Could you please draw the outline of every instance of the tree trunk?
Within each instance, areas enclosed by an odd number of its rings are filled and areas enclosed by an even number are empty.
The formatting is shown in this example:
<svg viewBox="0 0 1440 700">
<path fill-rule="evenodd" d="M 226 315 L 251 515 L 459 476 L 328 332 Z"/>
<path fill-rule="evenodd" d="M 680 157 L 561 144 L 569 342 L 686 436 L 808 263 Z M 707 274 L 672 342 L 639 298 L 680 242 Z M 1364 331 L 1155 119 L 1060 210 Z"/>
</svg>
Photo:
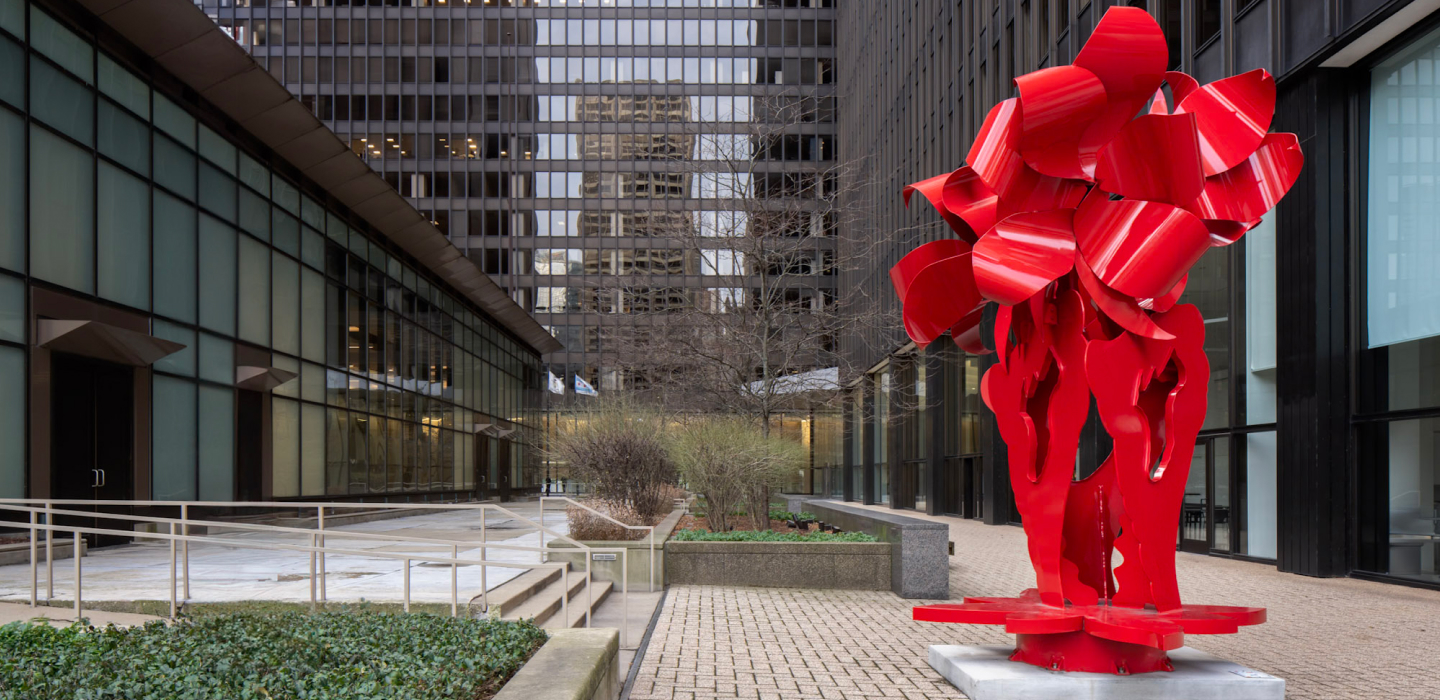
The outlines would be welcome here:
<svg viewBox="0 0 1440 700">
<path fill-rule="evenodd" d="M 756 531 L 762 531 L 771 529 L 769 517 L 769 487 L 756 487 L 748 494 L 749 508 L 753 526 Z"/>
</svg>

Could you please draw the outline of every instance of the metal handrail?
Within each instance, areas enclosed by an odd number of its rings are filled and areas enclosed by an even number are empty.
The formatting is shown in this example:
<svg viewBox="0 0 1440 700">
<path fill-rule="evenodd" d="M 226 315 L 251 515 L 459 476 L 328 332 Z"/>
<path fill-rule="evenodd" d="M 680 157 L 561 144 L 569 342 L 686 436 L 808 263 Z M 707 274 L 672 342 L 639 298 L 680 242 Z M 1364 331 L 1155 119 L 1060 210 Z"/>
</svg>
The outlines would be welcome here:
<svg viewBox="0 0 1440 700">
<path fill-rule="evenodd" d="M 175 615 L 176 543 L 183 545 L 184 599 L 190 599 L 189 542 L 202 542 L 227 547 L 311 552 L 310 581 L 312 604 L 316 602 L 316 566 L 319 561 L 319 601 L 326 601 L 324 555 L 332 553 L 405 561 L 404 610 L 409 611 L 409 561 L 451 563 L 452 575 L 452 614 L 458 614 L 458 565 L 481 565 L 482 607 L 489 612 L 486 566 L 494 565 L 506 568 L 560 568 L 562 572 L 562 618 L 568 626 L 568 564 L 495 562 L 486 559 L 488 547 L 535 552 L 545 557 L 544 533 L 573 543 L 586 554 L 586 582 L 590 603 L 585 610 L 585 626 L 590 627 L 593 604 L 593 582 L 590 561 L 596 551 L 626 554 L 628 570 L 628 551 L 621 548 L 592 548 L 495 504 L 302 504 L 319 508 L 318 530 L 256 523 L 242 523 L 189 518 L 188 509 L 192 505 L 230 507 L 295 507 L 295 502 L 203 502 L 87 500 L 79 499 L 0 499 L 0 511 L 30 512 L 32 607 L 37 600 L 37 530 L 46 532 L 47 599 L 53 598 L 53 533 L 72 532 L 78 540 L 75 551 L 77 582 L 80 574 L 78 535 L 82 533 L 166 540 L 172 543 L 172 588 L 171 617 Z M 325 542 L 324 509 L 339 505 L 352 508 L 377 505 L 400 510 L 422 505 L 418 510 L 481 509 L 481 542 L 378 533 L 329 530 L 329 537 L 408 542 L 451 547 L 451 557 L 421 556 L 328 547 Z M 485 542 L 485 518 L 488 510 L 496 510 L 532 526 L 541 532 L 542 546 L 535 546 Z M 310 546 L 255 542 L 189 534 L 190 525 L 246 531 L 310 535 Z M 170 525 L 170 534 L 51 524 L 55 515 L 61 515 Z M 54 505 L 135 505 L 181 507 L 182 518 L 56 509 Z M 480 560 L 458 558 L 459 546 L 481 548 Z M 628 586 L 622 582 L 622 612 L 628 612 Z M 628 632 L 628 615 L 622 617 L 622 635 Z M 15 503 L 39 504 L 44 507 L 22 506 Z M 37 522 L 42 514 L 46 522 Z"/>
<path fill-rule="evenodd" d="M 628 530 L 648 530 L 649 558 L 649 592 L 655 592 L 655 526 L 642 526 L 626 524 L 611 516 L 566 496 L 540 496 L 540 518 L 543 522 L 545 511 L 545 501 L 550 500 L 563 501 L 576 506 Z M 542 547 L 544 544 L 544 537 L 542 533 L 541 538 Z M 626 548 L 626 558 L 628 563 L 628 548 Z"/>
</svg>

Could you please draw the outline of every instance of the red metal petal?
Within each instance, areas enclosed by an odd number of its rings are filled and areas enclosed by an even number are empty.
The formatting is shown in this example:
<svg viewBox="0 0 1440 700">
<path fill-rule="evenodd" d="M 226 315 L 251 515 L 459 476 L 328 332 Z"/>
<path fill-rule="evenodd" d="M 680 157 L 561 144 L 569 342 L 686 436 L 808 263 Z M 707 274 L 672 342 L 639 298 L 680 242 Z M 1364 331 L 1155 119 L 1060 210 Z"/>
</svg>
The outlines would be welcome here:
<svg viewBox="0 0 1440 700">
<path fill-rule="evenodd" d="M 1106 11 L 1072 64 L 1090 71 L 1102 82 L 1107 98 L 1106 108 L 1088 127 L 1080 142 L 1081 159 L 1089 172 L 1093 172 L 1096 153 L 1142 108 L 1162 82 L 1168 62 L 1168 52 L 1163 32 L 1150 14 L 1139 8 L 1113 7 Z"/>
<path fill-rule="evenodd" d="M 933 263 L 969 252 L 972 248 L 967 242 L 950 239 L 945 239 L 922 245 L 904 256 L 890 271 L 890 276 L 902 305 L 908 299 L 908 292 L 919 273 Z"/>
<path fill-rule="evenodd" d="M 1022 130 L 1018 147 L 1028 165 L 1042 174 L 1060 178 L 1082 179 L 1087 177 L 1087 170 L 1081 162 L 1079 150 L 1080 140 L 1091 122 L 1104 111 L 1107 105 L 1105 88 L 1095 74 L 1083 68 L 1071 65 L 1046 68 L 1016 78 L 1015 83 L 1020 94 Z"/>
<path fill-rule="evenodd" d="M 1173 335 L 1160 328 L 1138 304 L 1134 298 L 1119 293 L 1106 287 L 1087 266 L 1082 256 L 1077 255 L 1075 267 L 1083 288 L 1101 312 L 1120 326 L 1134 334 L 1154 339 L 1163 340 L 1173 339 Z"/>
<path fill-rule="evenodd" d="M 1070 209 L 1015 214 L 998 223 L 975 244 L 973 252 L 973 266 L 976 285 L 983 297 L 1008 305 L 1020 303 L 1068 272 L 1074 264 L 1075 246 L 1072 219 L 1074 211 Z"/>
<path fill-rule="evenodd" d="M 1191 207 L 1202 219 L 1221 219 L 1249 222 L 1260 218 L 1271 209 L 1295 182 L 1305 162 L 1295 134 L 1277 133 L 1267 135 L 1257 150 L 1244 161 L 1227 171 L 1207 179 L 1204 190 Z"/>
<path fill-rule="evenodd" d="M 983 305 L 963 318 L 950 329 L 951 338 L 955 344 L 967 353 L 978 355 L 985 355 L 991 352 L 984 344 L 980 330 L 980 323 L 983 312 Z"/>
<path fill-rule="evenodd" d="M 1087 187 L 1084 181 L 1046 176 L 1027 165 L 1018 151 L 1020 124 L 1018 99 L 1011 98 L 996 105 L 989 113 L 967 157 L 970 166 L 981 180 L 998 196 L 997 220 L 1016 213 L 1074 207 L 1083 197 Z"/>
<path fill-rule="evenodd" d="M 1180 625 L 1174 622 L 1158 618 L 1144 618 L 1126 614 L 1125 612 L 1114 608 L 1092 608 L 1087 611 L 1083 628 L 1092 635 L 1119 642 L 1149 646 L 1164 650 L 1178 649 L 1183 645 L 1184 631 Z"/>
<path fill-rule="evenodd" d="M 1198 81 L 1187 74 L 1177 71 L 1167 71 L 1164 75 L 1165 82 L 1170 85 L 1173 99 L 1176 104 L 1181 102 L 1199 87 Z"/>
<path fill-rule="evenodd" d="M 989 230 L 996 223 L 996 214 L 999 198 L 979 177 L 972 168 L 963 165 L 946 177 L 942 192 L 942 197 L 944 208 L 960 218 L 969 226 L 973 236 L 978 236 Z M 971 243 L 976 239 L 970 237 Z"/>
<path fill-rule="evenodd" d="M 1182 100 L 1177 100 L 1176 114 L 1192 113 L 1196 115 L 1205 175 L 1212 176 L 1230 169 L 1248 158 L 1264 139 L 1272 121 L 1276 102 L 1275 84 L 1271 75 L 1262 68 L 1208 84 L 1190 93 Z"/>
<path fill-rule="evenodd" d="M 1083 628 L 1085 619 L 1083 615 L 1069 610 L 1056 608 L 1051 610 L 1040 610 L 1012 613 L 1005 618 L 1005 631 L 1009 634 L 1054 634 L 1079 631 Z"/>
<path fill-rule="evenodd" d="M 906 185 L 902 191 L 904 203 L 908 207 L 913 193 L 919 191 L 940 214 L 942 218 L 952 230 L 963 239 L 973 242 L 979 234 L 971 230 L 961 217 L 949 210 L 945 205 L 943 199 L 943 188 L 951 174 L 944 174 Z"/>
<path fill-rule="evenodd" d="M 1135 200 L 1111 201 L 1101 191 L 1086 198 L 1075 211 L 1074 228 L 1079 249 L 1087 264 L 1106 285 L 1117 291 L 1138 299 L 1151 298 L 1165 294 L 1177 283 L 1211 246 L 1210 235 L 1203 223 L 1188 211 L 1165 203 Z"/>
<path fill-rule="evenodd" d="M 1194 115 L 1146 114 L 1128 123 L 1099 153 L 1095 176 L 1100 188 L 1131 199 L 1148 200 L 1186 206 L 1200 194 L 1205 185 L 1201 165 L 1201 153 Z"/>
<path fill-rule="evenodd" d="M 908 335 L 921 347 L 926 346 L 947 331 L 958 321 L 973 311 L 983 302 L 974 282 L 969 251 L 946 257 L 939 257 L 943 252 L 956 250 L 955 245 L 966 246 L 962 241 L 946 240 L 929 243 L 913 251 L 891 270 L 891 277 L 902 297 L 904 324 Z M 914 269 L 927 261 L 919 270 Z"/>
</svg>

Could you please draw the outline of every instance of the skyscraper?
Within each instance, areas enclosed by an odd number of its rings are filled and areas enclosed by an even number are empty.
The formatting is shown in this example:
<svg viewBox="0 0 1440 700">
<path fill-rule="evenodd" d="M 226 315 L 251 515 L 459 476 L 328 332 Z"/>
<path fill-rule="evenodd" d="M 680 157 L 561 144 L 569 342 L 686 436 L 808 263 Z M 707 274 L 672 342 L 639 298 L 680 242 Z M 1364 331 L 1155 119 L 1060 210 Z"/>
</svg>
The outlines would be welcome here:
<svg viewBox="0 0 1440 700">
<path fill-rule="evenodd" d="M 646 387 L 649 379 L 634 361 L 634 341 L 679 309 L 742 303 L 759 262 L 727 247 L 725 238 L 750 234 L 768 219 L 747 214 L 757 200 L 819 198 L 823 188 L 808 186 L 834 157 L 834 0 L 387 0 L 383 3 L 319 0 L 306 4 L 203 0 L 205 10 L 453 241 L 567 347 L 544 358 L 572 395 L 551 397 L 556 406 L 572 400 L 577 375 L 604 392 Z M 826 227 L 817 216 L 806 265 L 793 266 L 787 274 L 814 277 L 792 295 L 806 303 L 824 303 Z"/>
</svg>

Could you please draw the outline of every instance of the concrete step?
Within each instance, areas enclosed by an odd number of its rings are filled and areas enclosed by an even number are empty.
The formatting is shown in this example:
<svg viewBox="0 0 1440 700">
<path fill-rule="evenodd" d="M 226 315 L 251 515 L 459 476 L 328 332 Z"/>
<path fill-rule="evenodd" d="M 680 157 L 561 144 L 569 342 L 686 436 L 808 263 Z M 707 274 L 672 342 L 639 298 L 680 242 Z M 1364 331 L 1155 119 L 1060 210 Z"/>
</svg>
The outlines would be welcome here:
<svg viewBox="0 0 1440 700">
<path fill-rule="evenodd" d="M 577 620 L 583 625 L 585 605 L 591 594 L 587 591 L 583 574 L 570 573 L 569 589 L 566 593 L 569 600 L 569 621 L 556 620 L 562 609 L 562 583 L 557 580 L 551 582 L 510 609 L 501 609 L 501 619 L 517 620 L 531 619 L 538 625 L 546 627 L 574 626 Z M 603 601 L 613 587 L 611 582 L 594 581 L 593 602 L 596 606 Z"/>
<path fill-rule="evenodd" d="M 515 610 L 542 590 L 561 579 L 561 572 L 558 568 L 546 567 L 527 571 L 489 592 L 488 599 L 491 611 L 506 619 L 515 619 L 509 614 Z"/>
</svg>

